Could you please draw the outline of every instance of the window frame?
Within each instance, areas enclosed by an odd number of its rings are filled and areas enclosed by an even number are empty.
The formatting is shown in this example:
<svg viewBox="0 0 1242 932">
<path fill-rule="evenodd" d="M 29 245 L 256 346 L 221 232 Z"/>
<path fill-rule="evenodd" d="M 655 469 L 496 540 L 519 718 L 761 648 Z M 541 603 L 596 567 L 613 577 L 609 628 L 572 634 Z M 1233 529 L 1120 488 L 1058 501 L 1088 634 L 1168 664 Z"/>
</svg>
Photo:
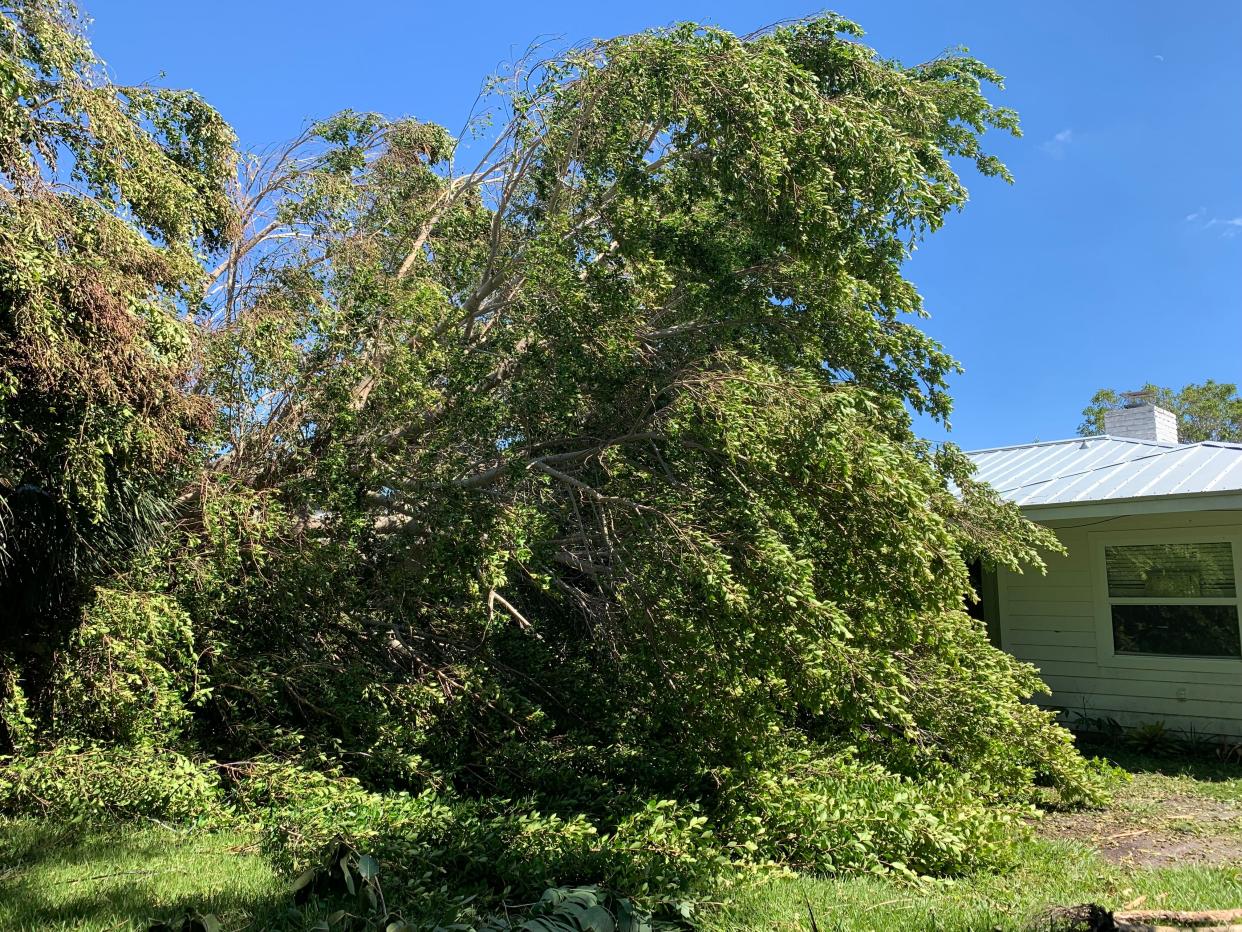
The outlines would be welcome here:
<svg viewBox="0 0 1242 932">
<path fill-rule="evenodd" d="M 1098 666 L 1133 669 L 1169 669 L 1188 672 L 1213 672 L 1242 673 L 1242 657 L 1213 657 L 1155 654 L 1117 653 L 1114 645 L 1112 611 L 1112 604 L 1166 604 L 1233 605 L 1237 613 L 1240 642 L 1242 642 L 1242 535 L 1220 528 L 1200 528 L 1088 533 L 1096 622 Z M 1232 551 L 1236 595 L 1231 598 L 1210 597 L 1114 598 L 1109 595 L 1106 555 L 1106 547 L 1168 543 L 1229 543 Z"/>
</svg>

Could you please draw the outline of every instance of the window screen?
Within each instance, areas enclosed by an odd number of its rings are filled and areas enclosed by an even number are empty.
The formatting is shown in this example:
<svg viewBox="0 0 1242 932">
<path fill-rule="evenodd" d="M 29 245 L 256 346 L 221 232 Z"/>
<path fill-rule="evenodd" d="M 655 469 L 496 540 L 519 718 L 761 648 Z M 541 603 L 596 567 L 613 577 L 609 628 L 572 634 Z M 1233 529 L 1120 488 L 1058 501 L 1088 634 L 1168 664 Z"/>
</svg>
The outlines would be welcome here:
<svg viewBox="0 0 1242 932">
<path fill-rule="evenodd" d="M 1153 597 L 1232 598 L 1236 596 L 1232 548 L 1229 542 L 1163 544 L 1111 546 L 1105 548 L 1110 597 L 1146 598 Z"/>
</svg>

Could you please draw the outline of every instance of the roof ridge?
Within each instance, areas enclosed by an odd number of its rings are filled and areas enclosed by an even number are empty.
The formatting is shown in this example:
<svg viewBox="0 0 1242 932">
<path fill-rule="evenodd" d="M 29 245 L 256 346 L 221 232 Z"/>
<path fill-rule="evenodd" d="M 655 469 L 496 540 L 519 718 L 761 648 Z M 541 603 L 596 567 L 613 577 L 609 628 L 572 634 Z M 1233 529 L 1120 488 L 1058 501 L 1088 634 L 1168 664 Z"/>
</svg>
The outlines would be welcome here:
<svg viewBox="0 0 1242 932">
<path fill-rule="evenodd" d="M 1197 444 L 1172 444 L 1164 442 L 1102 434 L 1085 437 L 1081 436 L 1049 441 L 1036 441 L 963 451 L 968 455 L 973 455 L 1019 449 L 1058 445 L 1062 444 L 1109 440 L 1111 441 L 1158 447 L 1169 451 Z M 1210 441 L 1201 442 L 1219 444 L 1222 442 Z M 1234 444 L 1237 448 L 1242 448 L 1242 444 Z"/>
</svg>

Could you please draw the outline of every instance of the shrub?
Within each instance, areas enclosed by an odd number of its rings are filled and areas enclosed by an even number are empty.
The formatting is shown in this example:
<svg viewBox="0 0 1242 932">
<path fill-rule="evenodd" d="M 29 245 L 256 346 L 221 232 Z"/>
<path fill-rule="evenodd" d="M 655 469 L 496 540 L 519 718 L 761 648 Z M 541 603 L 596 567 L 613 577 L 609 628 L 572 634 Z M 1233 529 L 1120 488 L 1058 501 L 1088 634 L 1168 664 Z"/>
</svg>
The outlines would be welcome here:
<svg viewBox="0 0 1242 932">
<path fill-rule="evenodd" d="M 301 870 L 317 862 L 337 841 L 374 855 L 384 867 L 390 886 L 407 898 L 440 897 L 445 905 L 479 896 L 484 904 L 505 893 L 528 900 L 555 883 L 602 882 L 616 889 L 655 896 L 698 886 L 726 864 L 705 818 L 696 808 L 665 800 L 635 803 L 610 831 L 581 813 L 566 815 L 540 810 L 534 800 L 466 799 L 447 792 L 428 791 L 418 794 L 369 792 L 352 778 L 270 762 L 256 762 L 231 772 L 237 811 L 265 826 L 269 850 L 288 870 Z"/>
<path fill-rule="evenodd" d="M 127 745 L 148 744 L 165 746 L 176 741 L 192 716 L 190 704 L 196 685 L 196 662 L 193 631 L 188 616 L 173 599 L 156 594 L 99 588 L 58 662 L 51 689 L 51 736 L 59 740 Z"/>
<path fill-rule="evenodd" d="M 15 815 L 35 815 L 57 820 L 152 819 L 189 823 L 223 815 L 218 781 L 213 770 L 173 751 L 150 748 L 97 748 L 64 744 L 36 754 L 0 759 L 0 811 Z"/>
<path fill-rule="evenodd" d="M 739 778 L 727 792 L 722 819 L 728 844 L 758 858 L 821 874 L 894 872 L 906 875 L 954 875 L 1005 864 L 1017 821 L 1015 812 L 990 805 L 962 779 L 914 780 L 888 771 L 877 764 L 860 762 L 851 750 L 833 753 L 818 749 L 792 750 Z"/>
</svg>

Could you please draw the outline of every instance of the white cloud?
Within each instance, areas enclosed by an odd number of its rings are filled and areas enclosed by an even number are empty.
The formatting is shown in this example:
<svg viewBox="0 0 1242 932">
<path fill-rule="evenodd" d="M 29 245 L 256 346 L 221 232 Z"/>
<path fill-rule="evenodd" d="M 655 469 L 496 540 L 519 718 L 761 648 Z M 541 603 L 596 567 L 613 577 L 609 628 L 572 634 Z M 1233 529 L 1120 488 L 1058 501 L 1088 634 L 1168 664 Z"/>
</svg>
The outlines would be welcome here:
<svg viewBox="0 0 1242 932">
<path fill-rule="evenodd" d="M 1224 228 L 1222 235 L 1232 238 L 1242 232 L 1242 216 L 1219 221 Z"/>
<path fill-rule="evenodd" d="M 1068 146 L 1073 140 L 1073 129 L 1067 128 L 1056 133 L 1053 137 L 1042 144 L 1042 148 L 1046 153 L 1055 158 L 1059 158 L 1063 157 Z"/>
<path fill-rule="evenodd" d="M 1202 229 L 1220 228 L 1221 235 L 1228 238 L 1242 235 L 1242 215 L 1230 218 L 1224 218 L 1214 217 L 1206 219 L 1201 225 Z M 1186 220 L 1192 222 L 1203 221 L 1207 213 L 1206 209 L 1202 208 L 1187 216 Z"/>
</svg>

